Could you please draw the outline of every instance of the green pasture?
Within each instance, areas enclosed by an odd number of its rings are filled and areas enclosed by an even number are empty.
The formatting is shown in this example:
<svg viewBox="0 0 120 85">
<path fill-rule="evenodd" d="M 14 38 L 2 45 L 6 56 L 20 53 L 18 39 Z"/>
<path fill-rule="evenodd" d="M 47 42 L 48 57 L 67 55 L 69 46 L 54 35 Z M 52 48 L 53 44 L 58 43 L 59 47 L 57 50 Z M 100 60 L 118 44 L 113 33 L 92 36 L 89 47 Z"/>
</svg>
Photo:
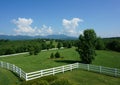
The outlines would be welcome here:
<svg viewBox="0 0 120 85">
<path fill-rule="evenodd" d="M 11 57 L 8 57 L 0 58 L 0 61 L 3 61 L 11 63 L 16 65 L 21 68 L 26 72 L 36 71 L 39 70 L 53 67 L 58 66 L 59 66 L 72 63 L 79 62 L 80 60 L 79 55 L 75 50 L 75 48 L 70 48 L 72 49 L 67 49 L 55 50 L 51 51 L 53 50 L 41 52 L 37 55 L 31 55 L 27 54 L 23 55 L 19 55 Z M 94 65 L 98 65 L 110 67 L 115 68 L 119 68 L 120 70 L 120 54 L 119 52 L 107 51 L 101 50 L 103 51 L 96 51 L 97 56 L 95 56 L 95 60 L 93 62 Z M 50 59 L 50 57 L 51 53 L 55 53 L 54 54 L 58 51 L 60 53 L 61 57 L 62 57 L 64 58 L 56 59 Z"/>
<path fill-rule="evenodd" d="M 30 72 L 39 70 L 49 68 L 63 65 L 78 62 L 80 62 L 79 54 L 75 51 L 75 48 L 71 48 L 69 49 L 53 50 L 41 52 L 37 55 L 31 55 L 31 56 L 28 54 L 15 56 L 0 58 L 0 61 L 8 62 L 14 64 L 19 67 L 23 69 L 26 72 Z M 81 70 L 77 69 L 79 70 L 74 70 L 70 72 L 65 72 L 64 74 L 60 73 L 55 75 L 66 78 L 76 85 L 119 85 L 120 81 L 120 78 L 117 78 L 104 75 L 96 73 Z M 96 56 L 94 61 L 93 62 L 94 65 L 98 65 L 110 67 L 115 68 L 119 68 L 120 70 L 120 53 L 118 52 L 111 51 L 107 51 L 101 50 L 103 51 L 96 51 L 97 56 Z M 0 85 L 19 85 L 21 81 L 20 81 L 18 77 L 17 77 L 11 72 L 4 69 L 0 68 Z M 50 59 L 50 54 L 53 53 L 55 54 L 57 51 L 59 52 L 62 58 L 56 59 Z"/>
<path fill-rule="evenodd" d="M 5 69 L 0 68 L 0 85 L 19 85 L 21 81 L 20 80 L 17 76 L 14 76 L 16 75 L 12 73 L 12 72 Z"/>
<path fill-rule="evenodd" d="M 79 60 L 79 56 L 74 49 L 60 49 L 62 50 L 47 51 L 45 51 L 38 54 L 40 55 L 31 55 L 31 56 L 28 54 L 15 56 L 11 57 L 8 57 L 0 58 L 1 62 L 2 61 L 8 62 L 16 65 L 21 68 L 26 72 L 36 71 L 39 70 L 53 67 L 58 66 L 64 65 L 66 64 L 73 63 Z M 57 59 L 50 59 L 50 57 L 51 53 L 55 53 L 54 54 L 58 51 L 63 58 Z"/>
<path fill-rule="evenodd" d="M 86 71 L 79 69 L 75 69 L 77 70 L 70 71 L 63 74 L 57 74 L 58 77 L 67 79 L 68 80 L 74 85 L 119 85 L 120 83 L 120 78 L 118 78 L 112 77 L 97 73 Z"/>
</svg>

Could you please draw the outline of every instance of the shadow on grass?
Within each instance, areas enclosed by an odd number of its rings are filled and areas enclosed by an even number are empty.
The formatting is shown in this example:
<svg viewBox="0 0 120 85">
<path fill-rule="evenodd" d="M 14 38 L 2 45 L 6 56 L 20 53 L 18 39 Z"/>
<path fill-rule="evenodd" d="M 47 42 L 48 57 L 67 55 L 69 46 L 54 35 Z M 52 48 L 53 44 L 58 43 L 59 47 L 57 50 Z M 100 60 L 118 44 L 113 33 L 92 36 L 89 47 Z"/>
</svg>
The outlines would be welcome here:
<svg viewBox="0 0 120 85">
<path fill-rule="evenodd" d="M 67 63 L 67 64 L 78 63 L 76 62 L 81 63 L 82 63 L 82 61 L 76 60 L 53 60 L 56 62 Z"/>
<path fill-rule="evenodd" d="M 13 74 L 14 74 L 17 79 L 21 82 L 26 81 L 24 79 L 19 77 L 19 75 L 11 71 L 9 71 Z"/>
</svg>

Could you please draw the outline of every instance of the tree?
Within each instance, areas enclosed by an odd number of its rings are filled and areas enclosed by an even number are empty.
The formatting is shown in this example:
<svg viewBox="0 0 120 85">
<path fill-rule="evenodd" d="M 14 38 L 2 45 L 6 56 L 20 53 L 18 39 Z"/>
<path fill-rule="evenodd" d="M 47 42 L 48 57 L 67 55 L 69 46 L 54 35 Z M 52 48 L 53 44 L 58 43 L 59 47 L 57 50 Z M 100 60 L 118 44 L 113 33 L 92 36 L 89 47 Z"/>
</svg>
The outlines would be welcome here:
<svg viewBox="0 0 120 85">
<path fill-rule="evenodd" d="M 88 63 L 86 64 L 92 63 L 93 58 L 94 60 L 95 52 L 95 46 L 96 38 L 96 34 L 93 29 L 88 29 L 84 31 L 83 35 L 80 35 L 79 39 L 78 48 L 77 50 L 80 55 L 80 57 L 83 63 Z"/>
<path fill-rule="evenodd" d="M 41 46 L 37 45 L 35 45 L 34 48 L 34 55 L 37 55 L 41 50 Z"/>
<path fill-rule="evenodd" d="M 31 47 L 29 47 L 29 54 L 32 55 L 34 54 L 34 49 L 31 45 Z"/>
<path fill-rule="evenodd" d="M 60 58 L 60 56 L 59 52 L 56 52 L 55 54 L 55 58 Z"/>
<path fill-rule="evenodd" d="M 114 41 L 110 41 L 108 42 L 106 47 L 111 50 L 120 52 L 120 41 L 118 40 L 112 40 Z"/>
<path fill-rule="evenodd" d="M 61 44 L 62 43 L 58 42 L 57 47 L 59 50 L 61 48 Z"/>
<path fill-rule="evenodd" d="M 67 48 L 71 48 L 72 46 L 71 42 L 68 42 L 68 44 Z"/>
<path fill-rule="evenodd" d="M 47 49 L 47 45 L 44 41 L 41 46 L 42 46 L 42 50 Z"/>
<path fill-rule="evenodd" d="M 32 55 L 37 55 L 41 50 L 41 46 L 36 43 L 36 44 L 29 46 L 29 54 Z"/>
<path fill-rule="evenodd" d="M 50 58 L 53 59 L 54 58 L 54 54 L 52 53 L 51 52 Z"/>
</svg>

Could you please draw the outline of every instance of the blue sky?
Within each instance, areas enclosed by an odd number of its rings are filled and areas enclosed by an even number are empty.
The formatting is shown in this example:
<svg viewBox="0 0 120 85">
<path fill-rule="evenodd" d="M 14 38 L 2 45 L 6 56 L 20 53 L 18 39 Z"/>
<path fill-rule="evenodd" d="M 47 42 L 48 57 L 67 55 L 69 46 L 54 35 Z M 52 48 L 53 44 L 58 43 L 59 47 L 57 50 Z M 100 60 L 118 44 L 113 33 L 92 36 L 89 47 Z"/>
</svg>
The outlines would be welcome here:
<svg viewBox="0 0 120 85">
<path fill-rule="evenodd" d="M 78 36 L 86 29 L 93 28 L 96 32 L 98 36 L 103 37 L 120 37 L 120 0 L 0 0 L 0 34 L 13 35 L 29 35 L 31 36 L 40 35 L 44 36 L 54 34 L 65 34 L 71 36 Z"/>
</svg>

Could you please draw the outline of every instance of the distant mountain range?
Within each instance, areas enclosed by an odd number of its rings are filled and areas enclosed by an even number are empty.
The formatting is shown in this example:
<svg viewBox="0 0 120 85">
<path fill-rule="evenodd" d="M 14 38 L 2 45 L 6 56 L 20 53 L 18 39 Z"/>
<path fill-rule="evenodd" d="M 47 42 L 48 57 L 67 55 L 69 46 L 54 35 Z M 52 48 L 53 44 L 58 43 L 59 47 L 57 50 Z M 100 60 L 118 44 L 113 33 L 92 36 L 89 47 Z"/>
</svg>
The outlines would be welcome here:
<svg viewBox="0 0 120 85">
<path fill-rule="evenodd" d="M 31 36 L 17 35 L 13 36 L 15 35 L 0 35 L 0 39 L 4 39 L 13 40 L 23 40 L 36 39 L 40 38 L 41 39 L 55 39 L 68 40 L 72 40 L 79 39 L 77 37 L 73 37 L 61 34 L 59 35 L 55 35 L 41 36 Z"/>
</svg>

